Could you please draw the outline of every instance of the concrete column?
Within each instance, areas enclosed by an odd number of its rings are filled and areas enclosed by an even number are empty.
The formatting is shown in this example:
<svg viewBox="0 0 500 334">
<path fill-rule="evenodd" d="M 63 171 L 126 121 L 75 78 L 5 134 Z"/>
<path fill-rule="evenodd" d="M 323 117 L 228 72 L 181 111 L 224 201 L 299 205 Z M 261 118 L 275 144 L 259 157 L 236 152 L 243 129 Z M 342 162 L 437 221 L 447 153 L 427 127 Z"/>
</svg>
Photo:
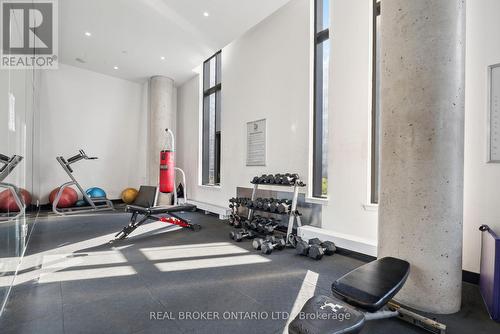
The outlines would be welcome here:
<svg viewBox="0 0 500 334">
<path fill-rule="evenodd" d="M 172 79 L 161 76 L 153 76 L 149 82 L 149 121 L 148 170 L 148 181 L 150 185 L 157 185 L 159 172 L 160 151 L 165 148 L 168 139 L 164 129 L 168 128 L 172 128 L 175 135 L 176 119 L 176 100 L 174 82 Z M 170 145 L 170 140 L 167 144 Z"/>
<path fill-rule="evenodd" d="M 423 311 L 444 314 L 457 312 L 461 307 L 462 253 L 464 102 L 465 0 L 383 0 L 381 17 L 382 93 L 381 142 L 381 172 L 379 215 L 379 257 L 392 256 L 408 260 L 411 264 L 411 274 L 403 290 L 397 295 L 397 299 L 404 304 Z"/>
</svg>

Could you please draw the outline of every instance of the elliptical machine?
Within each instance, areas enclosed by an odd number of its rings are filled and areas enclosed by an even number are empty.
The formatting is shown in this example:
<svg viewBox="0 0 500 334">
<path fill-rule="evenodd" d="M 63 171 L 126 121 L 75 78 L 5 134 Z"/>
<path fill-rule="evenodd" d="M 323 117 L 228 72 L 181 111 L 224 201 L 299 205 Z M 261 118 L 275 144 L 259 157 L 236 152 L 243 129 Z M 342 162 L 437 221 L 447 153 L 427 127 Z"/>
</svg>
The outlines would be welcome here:
<svg viewBox="0 0 500 334">
<path fill-rule="evenodd" d="M 114 210 L 113 203 L 108 199 L 104 197 L 92 198 L 86 194 L 84 190 L 73 175 L 73 170 L 70 166 L 73 164 L 82 160 L 97 160 L 97 157 L 89 157 L 83 150 L 79 150 L 79 153 L 65 160 L 62 156 L 57 157 L 56 159 L 60 164 L 71 180 L 71 181 L 64 183 L 60 188 L 52 204 L 52 210 L 55 214 L 62 215 L 68 215 L 93 212 Z M 64 189 L 73 185 L 76 186 L 82 195 L 88 206 L 67 208 L 57 208 Z"/>
<path fill-rule="evenodd" d="M 3 182 L 8 176 L 23 159 L 23 156 L 14 155 L 10 157 L 0 154 L 0 188 L 6 189 L 10 191 L 20 211 L 15 216 L 11 216 L 8 214 L 0 214 L 0 220 L 13 221 L 20 217 L 24 215 L 26 210 L 26 205 L 22 197 L 19 193 L 19 189 L 15 185 L 8 183 Z"/>
</svg>

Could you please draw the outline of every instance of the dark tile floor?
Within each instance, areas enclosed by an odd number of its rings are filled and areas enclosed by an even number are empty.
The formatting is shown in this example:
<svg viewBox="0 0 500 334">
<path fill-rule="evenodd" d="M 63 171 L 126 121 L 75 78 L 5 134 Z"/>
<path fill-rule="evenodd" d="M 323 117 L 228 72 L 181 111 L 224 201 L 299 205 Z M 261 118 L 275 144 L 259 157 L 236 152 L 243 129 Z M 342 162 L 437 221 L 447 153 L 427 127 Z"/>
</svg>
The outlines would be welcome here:
<svg viewBox="0 0 500 334">
<path fill-rule="evenodd" d="M 253 250 L 249 242 L 235 243 L 227 237 L 231 228 L 214 217 L 197 213 L 184 214 L 204 227 L 199 233 L 165 227 L 158 223 L 148 224 L 133 234 L 130 239 L 111 245 L 106 242 L 129 220 L 126 214 L 101 214 L 66 218 L 56 217 L 42 218 L 35 227 L 23 264 L 0 324 L 0 333 L 242 333 L 284 333 L 288 320 L 284 315 L 296 313 L 311 295 L 321 293 L 329 295 L 332 281 L 363 263 L 351 257 L 336 255 L 318 261 L 296 256 L 292 250 L 278 251 L 267 257 Z M 439 321 L 446 323 L 450 333 L 500 333 L 500 325 L 489 319 L 476 286 L 464 284 L 463 309 L 457 314 L 437 317 Z M 368 322 L 362 333 L 426 333 L 421 330 L 395 319 Z M 182 319 L 188 312 L 206 312 L 205 317 L 234 318 L 225 320 Z M 254 320 L 266 316 L 273 319 Z M 153 312 L 157 319 L 151 319 Z"/>
</svg>

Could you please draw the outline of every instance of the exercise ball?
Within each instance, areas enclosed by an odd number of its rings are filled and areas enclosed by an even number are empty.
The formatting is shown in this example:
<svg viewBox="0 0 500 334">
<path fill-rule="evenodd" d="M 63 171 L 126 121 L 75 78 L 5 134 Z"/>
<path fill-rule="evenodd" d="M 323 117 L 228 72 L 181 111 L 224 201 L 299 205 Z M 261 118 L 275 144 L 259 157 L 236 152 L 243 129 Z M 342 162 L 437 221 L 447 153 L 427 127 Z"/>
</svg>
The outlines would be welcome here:
<svg viewBox="0 0 500 334">
<path fill-rule="evenodd" d="M 0 193 L 0 211 L 9 212 L 19 212 L 20 210 L 10 190 L 5 190 Z M 28 206 L 31 204 L 32 198 L 31 194 L 25 189 L 19 188 L 19 192 L 25 205 Z"/>
<path fill-rule="evenodd" d="M 107 197 L 106 193 L 103 189 L 96 187 L 92 187 L 87 190 L 86 193 L 90 198 L 105 198 Z"/>
<path fill-rule="evenodd" d="M 82 200 L 78 200 L 75 204 L 76 207 L 83 207 L 88 205 L 86 201 L 83 198 Z"/>
<path fill-rule="evenodd" d="M 127 204 L 131 204 L 134 202 L 138 195 L 138 190 L 137 190 L 133 188 L 126 188 L 121 194 L 121 198 L 123 202 Z"/>
<path fill-rule="evenodd" d="M 68 187 L 66 187 L 62 193 L 59 201 L 57 207 L 60 208 L 66 208 L 74 206 L 78 199 L 78 195 L 76 191 L 72 188 Z M 49 197 L 49 201 L 52 205 L 58 193 L 60 188 L 56 188 L 50 193 Z"/>
</svg>

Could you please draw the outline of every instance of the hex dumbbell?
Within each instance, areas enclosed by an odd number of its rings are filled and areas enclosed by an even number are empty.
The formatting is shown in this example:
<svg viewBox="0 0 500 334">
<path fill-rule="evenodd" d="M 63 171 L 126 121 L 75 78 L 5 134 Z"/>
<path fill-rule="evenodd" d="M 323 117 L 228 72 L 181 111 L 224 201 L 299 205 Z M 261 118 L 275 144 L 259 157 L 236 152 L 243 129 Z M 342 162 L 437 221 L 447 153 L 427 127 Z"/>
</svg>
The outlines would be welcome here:
<svg viewBox="0 0 500 334">
<path fill-rule="evenodd" d="M 292 204 L 290 200 L 286 200 L 282 202 L 277 206 L 277 208 L 276 212 L 281 213 L 286 213 L 290 211 L 291 209 L 291 204 Z"/>
<path fill-rule="evenodd" d="M 261 252 L 264 254 L 268 255 L 272 253 L 274 249 L 276 249 L 280 250 L 285 248 L 286 246 L 286 241 L 282 238 L 277 238 L 273 237 L 268 241 L 263 243 L 261 247 Z"/>
<path fill-rule="evenodd" d="M 246 230 L 244 229 L 242 230 L 237 232 L 235 231 L 231 231 L 229 235 L 230 235 L 230 238 L 238 242 L 240 242 L 244 239 L 252 239 L 256 236 L 254 232 L 250 230 Z"/>
<path fill-rule="evenodd" d="M 287 173 L 287 175 L 286 173 L 282 179 L 282 184 L 287 185 L 293 185 L 298 178 L 299 178 L 298 174 L 293 174 Z"/>
<path fill-rule="evenodd" d="M 330 241 L 321 242 L 318 238 L 312 238 L 307 242 L 303 240 L 298 240 L 296 246 L 296 253 L 300 255 L 307 256 L 316 260 L 320 260 L 324 255 L 332 255 L 336 252 L 336 247 L 334 243 Z"/>
<path fill-rule="evenodd" d="M 273 240 L 271 239 L 275 237 L 267 236 L 265 239 L 261 238 L 255 238 L 252 242 L 252 247 L 256 250 L 261 250 L 262 245 L 267 242 Z"/>
</svg>

